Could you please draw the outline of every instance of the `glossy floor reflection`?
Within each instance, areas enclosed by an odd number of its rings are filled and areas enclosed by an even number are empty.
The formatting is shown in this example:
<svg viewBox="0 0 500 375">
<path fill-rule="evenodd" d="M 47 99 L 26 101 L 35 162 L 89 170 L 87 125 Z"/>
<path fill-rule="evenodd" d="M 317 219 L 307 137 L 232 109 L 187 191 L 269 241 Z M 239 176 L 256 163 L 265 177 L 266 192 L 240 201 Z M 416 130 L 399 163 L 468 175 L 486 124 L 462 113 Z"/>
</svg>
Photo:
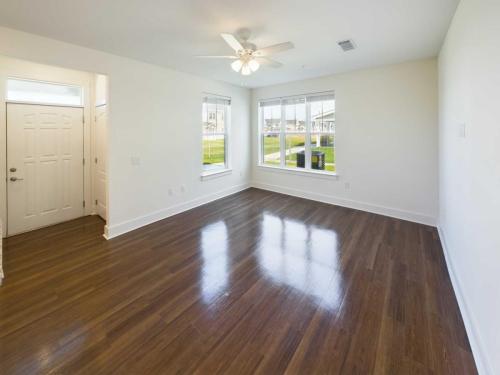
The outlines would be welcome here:
<svg viewBox="0 0 500 375">
<path fill-rule="evenodd" d="M 201 248 L 203 263 L 200 269 L 202 282 L 202 296 L 205 302 L 210 303 L 216 296 L 226 292 L 228 287 L 228 275 L 229 271 L 228 262 L 228 238 L 226 224 L 222 221 L 218 221 L 201 229 Z"/>
<path fill-rule="evenodd" d="M 447 272 L 435 228 L 254 189 L 240 193 L 153 224 L 109 241 L 102 239 L 103 222 L 94 216 L 6 239 L 4 243 L 4 266 L 7 277 L 0 291 L 0 374 L 50 373 L 73 374 L 212 374 L 216 373 L 309 374 L 406 374 L 410 373 L 469 374 L 476 372 L 465 331 Z"/>
<path fill-rule="evenodd" d="M 298 221 L 279 217 L 269 213 L 263 213 L 260 229 L 260 240 L 257 246 L 257 260 L 259 268 L 263 275 L 279 285 L 284 285 L 292 287 L 309 296 L 317 303 L 331 309 L 337 309 L 340 299 L 342 284 L 342 279 L 340 271 L 338 255 L 339 251 L 336 232 L 329 229 L 324 229 Z"/>
</svg>

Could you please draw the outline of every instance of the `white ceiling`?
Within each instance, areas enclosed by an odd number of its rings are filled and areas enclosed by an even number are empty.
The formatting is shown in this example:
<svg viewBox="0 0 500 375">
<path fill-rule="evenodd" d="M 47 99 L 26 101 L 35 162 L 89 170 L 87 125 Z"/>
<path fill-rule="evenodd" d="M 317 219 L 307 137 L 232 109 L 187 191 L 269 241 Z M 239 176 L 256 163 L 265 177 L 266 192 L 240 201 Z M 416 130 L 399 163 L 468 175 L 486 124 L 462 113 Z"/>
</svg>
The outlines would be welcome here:
<svg viewBox="0 0 500 375">
<path fill-rule="evenodd" d="M 459 0 L 246 0 L 108 0 L 2 0 L 0 4 L 0 25 L 144 61 L 211 78 L 249 87 L 257 87 L 379 65 L 435 56 L 439 50 Z M 284 68 L 276 69 L 264 67 L 249 77 L 244 77 L 230 69 L 230 61 L 196 59 L 196 55 L 230 54 L 232 52 L 219 35 L 222 31 L 234 33 L 241 28 L 248 28 L 253 32 L 250 41 L 260 47 L 292 40 L 296 49 L 274 56 L 275 59 L 285 64 Z M 353 39 L 358 49 L 345 54 L 335 42 L 348 38 Z"/>
</svg>

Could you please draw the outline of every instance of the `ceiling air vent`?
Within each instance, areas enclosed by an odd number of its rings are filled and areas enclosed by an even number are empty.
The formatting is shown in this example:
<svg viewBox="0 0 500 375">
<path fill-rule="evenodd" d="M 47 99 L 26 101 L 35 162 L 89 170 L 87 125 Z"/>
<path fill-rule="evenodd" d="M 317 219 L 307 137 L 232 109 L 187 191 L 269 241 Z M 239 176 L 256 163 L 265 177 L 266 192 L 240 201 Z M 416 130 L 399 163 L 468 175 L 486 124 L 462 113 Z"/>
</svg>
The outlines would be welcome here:
<svg viewBox="0 0 500 375">
<path fill-rule="evenodd" d="M 356 48 L 352 40 L 342 40 L 344 41 L 339 41 L 338 44 L 342 49 L 345 52 L 350 51 Z"/>
</svg>

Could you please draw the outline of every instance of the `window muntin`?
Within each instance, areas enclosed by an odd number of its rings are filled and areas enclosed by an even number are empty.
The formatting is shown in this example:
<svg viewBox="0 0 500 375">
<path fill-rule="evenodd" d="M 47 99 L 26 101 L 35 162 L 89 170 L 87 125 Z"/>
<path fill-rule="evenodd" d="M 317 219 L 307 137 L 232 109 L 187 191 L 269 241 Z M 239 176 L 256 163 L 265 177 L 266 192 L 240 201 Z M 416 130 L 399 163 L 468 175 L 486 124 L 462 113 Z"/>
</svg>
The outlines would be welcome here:
<svg viewBox="0 0 500 375">
<path fill-rule="evenodd" d="M 315 170 L 333 174 L 336 170 L 335 159 L 335 100 L 333 92 L 328 93 L 307 95 L 263 101 L 259 102 L 260 136 L 261 151 L 260 160 L 261 165 L 279 167 L 289 169 Z"/>
<path fill-rule="evenodd" d="M 223 170 L 228 168 L 228 134 L 230 106 L 231 102 L 229 98 L 213 96 L 206 96 L 203 98 L 202 111 L 202 166 L 204 172 Z"/>
<path fill-rule="evenodd" d="M 57 105 L 76 106 L 83 106 L 83 88 L 79 86 L 61 84 L 38 81 L 9 78 L 7 81 L 7 101 Z"/>
</svg>

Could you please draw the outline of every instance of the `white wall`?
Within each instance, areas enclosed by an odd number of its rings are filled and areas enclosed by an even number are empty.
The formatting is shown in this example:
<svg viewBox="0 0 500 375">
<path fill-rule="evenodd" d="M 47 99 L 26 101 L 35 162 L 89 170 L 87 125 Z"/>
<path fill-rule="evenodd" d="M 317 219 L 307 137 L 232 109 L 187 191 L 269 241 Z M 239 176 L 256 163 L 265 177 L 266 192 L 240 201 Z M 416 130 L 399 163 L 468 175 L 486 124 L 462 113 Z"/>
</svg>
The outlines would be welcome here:
<svg viewBox="0 0 500 375">
<path fill-rule="evenodd" d="M 253 181 L 256 186 L 273 190 L 429 224 L 434 224 L 437 216 L 437 198 L 438 192 L 437 159 L 438 120 L 437 101 L 437 65 L 435 59 L 431 59 L 323 77 L 253 90 L 252 122 L 253 128 Z M 336 159 L 339 178 L 320 178 L 280 172 L 257 166 L 258 154 L 257 133 L 258 129 L 257 102 L 262 99 L 306 93 L 320 92 L 334 89 L 336 98 Z M 346 183 L 350 183 L 350 189 L 346 189 Z"/>
<path fill-rule="evenodd" d="M 95 77 L 95 105 L 98 106 L 106 104 L 108 99 L 108 81 L 107 76 L 100 74 L 96 74 Z"/>
<path fill-rule="evenodd" d="M 480 373 L 500 374 L 500 169 L 500 2 L 496 0 L 462 0 L 453 21 L 439 58 L 440 90 L 440 129 L 439 136 L 440 184 L 440 210 L 439 223 L 442 240 L 446 245 L 447 261 Z M 461 130 L 461 124 L 465 124 L 465 138 Z"/>
<path fill-rule="evenodd" d="M 109 235 L 111 236 L 166 216 L 183 209 L 240 189 L 249 182 L 249 107 L 250 95 L 249 90 L 97 51 L 5 28 L 0 28 L 0 54 L 33 61 L 108 75 L 109 79 L 109 165 Z M 232 118 L 231 147 L 237 153 L 233 159 L 233 171 L 230 175 L 207 181 L 200 181 L 201 161 L 201 99 L 204 91 L 232 97 Z M 139 165 L 132 165 L 132 159 L 141 161 Z M 167 194 L 169 187 L 173 189 L 174 195 Z M 186 191 L 181 191 L 183 185 Z"/>
</svg>

